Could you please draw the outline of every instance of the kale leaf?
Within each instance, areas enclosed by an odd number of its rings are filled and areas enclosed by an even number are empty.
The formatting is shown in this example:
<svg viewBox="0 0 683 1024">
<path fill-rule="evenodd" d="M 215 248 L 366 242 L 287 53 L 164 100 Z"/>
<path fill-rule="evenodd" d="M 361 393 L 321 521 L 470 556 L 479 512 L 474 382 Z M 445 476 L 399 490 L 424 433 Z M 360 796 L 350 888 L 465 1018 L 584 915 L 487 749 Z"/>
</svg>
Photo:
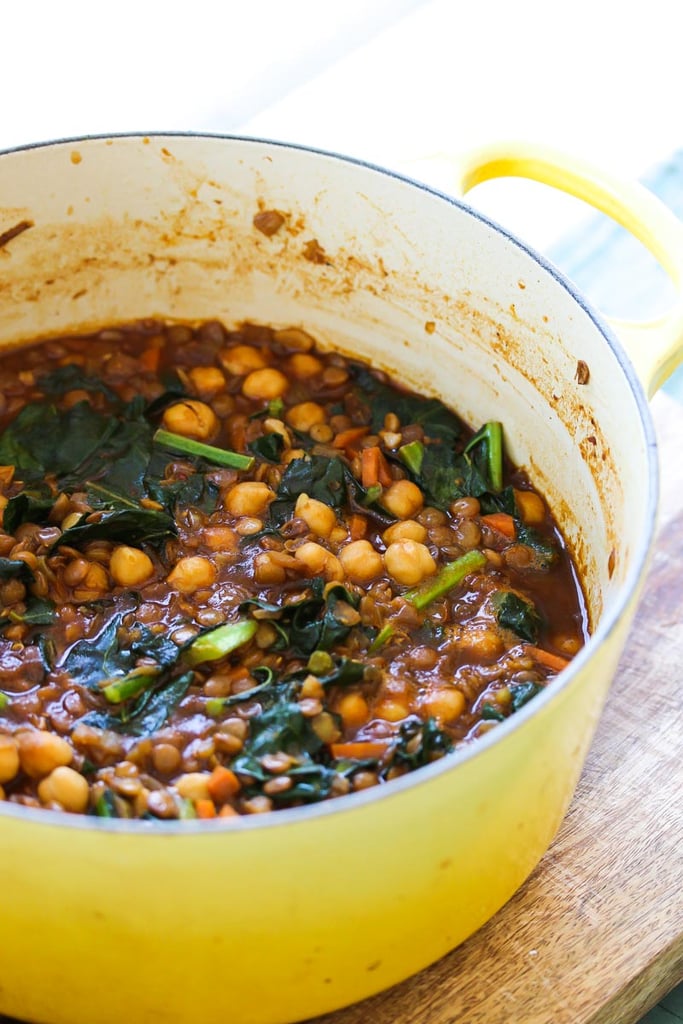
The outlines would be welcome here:
<svg viewBox="0 0 683 1024">
<path fill-rule="evenodd" d="M 38 386 L 44 393 L 53 397 L 58 397 L 72 390 L 82 390 L 101 393 L 112 403 L 116 405 L 119 401 L 117 395 L 99 378 L 86 375 L 80 366 L 76 364 L 68 364 L 59 367 L 38 379 Z"/>
<path fill-rule="evenodd" d="M 533 603 L 512 591 L 498 591 L 493 595 L 492 600 L 498 624 L 503 628 L 508 629 L 521 638 L 531 643 L 536 643 L 542 621 Z"/>
<path fill-rule="evenodd" d="M 281 605 L 250 599 L 239 605 L 239 612 L 261 610 L 280 633 L 280 643 L 275 649 L 291 648 L 295 654 L 309 655 L 316 650 L 327 651 L 345 640 L 353 627 L 347 624 L 344 616 L 340 614 L 340 602 L 356 610 L 360 599 L 340 583 L 328 587 L 326 591 L 324 581 L 318 578 L 310 582 L 311 595 L 299 601 Z"/>
<path fill-rule="evenodd" d="M 362 403 L 367 406 L 370 415 L 372 431 L 377 432 L 384 428 L 384 420 L 387 413 L 394 413 L 399 419 L 403 427 L 412 424 L 420 425 L 428 438 L 439 438 L 452 444 L 463 434 L 463 424 L 459 417 L 436 398 L 427 398 L 417 395 L 403 393 L 380 381 L 373 373 L 363 366 L 356 366 L 353 373 L 356 394 Z"/>
<path fill-rule="evenodd" d="M 385 768 L 384 775 L 392 765 L 402 766 L 412 770 L 425 765 L 449 752 L 453 749 L 453 743 L 449 735 L 439 727 L 435 719 L 431 717 L 423 721 L 414 716 L 401 723 L 398 736 L 392 747 L 390 758 Z"/>
<path fill-rule="evenodd" d="M 14 534 L 19 526 L 27 522 L 38 524 L 45 522 L 48 518 L 55 501 L 55 497 L 48 486 L 36 486 L 28 490 L 24 490 L 9 499 L 3 515 L 3 529 L 10 534 Z"/>
<path fill-rule="evenodd" d="M 275 432 L 263 435 L 250 442 L 248 446 L 249 450 L 259 457 L 271 463 L 279 463 L 281 454 L 284 448 L 284 440 L 281 434 Z"/>
<path fill-rule="evenodd" d="M 78 523 L 64 531 L 54 543 L 52 551 L 63 544 L 76 547 L 96 539 L 102 539 L 136 544 L 147 543 L 151 545 L 158 545 L 177 533 L 174 521 L 166 512 L 141 508 L 116 507 L 100 513 L 94 522 L 92 514 L 82 516 Z"/>
<path fill-rule="evenodd" d="M 24 561 L 20 560 L 9 559 L 5 557 L 0 557 L 0 580 L 18 579 L 24 582 L 31 582 L 34 578 L 33 572 L 28 565 Z"/>
<path fill-rule="evenodd" d="M 164 634 L 153 634 L 147 627 L 137 624 L 129 630 L 122 625 L 125 612 L 120 612 L 111 618 L 94 637 L 81 639 L 74 644 L 63 659 L 59 667 L 70 674 L 74 681 L 96 692 L 103 681 L 128 674 L 134 667 L 138 659 L 143 656 L 154 659 L 160 668 L 167 669 L 173 667 L 179 656 L 179 648 Z"/>
<path fill-rule="evenodd" d="M 123 705 L 118 711 L 93 711 L 80 718 L 76 724 L 83 724 L 100 729 L 138 737 L 146 737 L 152 735 L 162 727 L 186 694 L 193 679 L 193 672 L 187 672 L 180 676 L 163 682 L 160 686 L 144 693 L 130 706 Z"/>
</svg>

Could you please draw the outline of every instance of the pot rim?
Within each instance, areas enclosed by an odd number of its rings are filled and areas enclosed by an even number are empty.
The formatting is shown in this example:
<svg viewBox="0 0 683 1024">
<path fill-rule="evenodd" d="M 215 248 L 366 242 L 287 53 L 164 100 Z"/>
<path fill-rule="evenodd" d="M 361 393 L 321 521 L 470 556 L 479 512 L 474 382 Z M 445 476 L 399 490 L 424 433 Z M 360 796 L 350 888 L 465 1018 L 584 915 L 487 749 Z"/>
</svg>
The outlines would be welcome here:
<svg viewBox="0 0 683 1024">
<path fill-rule="evenodd" d="M 529 256 L 565 290 L 587 316 L 612 351 L 629 385 L 637 406 L 645 437 L 648 468 L 646 526 L 632 555 L 628 574 L 610 609 L 601 619 L 595 631 L 557 680 L 509 718 L 477 740 L 438 760 L 383 785 L 315 804 L 275 811 L 262 815 L 242 816 L 230 819 L 157 821 L 100 818 L 95 816 L 26 807 L 0 800 L 0 825 L 4 817 L 32 824 L 100 832 L 130 833 L 161 838 L 173 836 L 214 836 L 247 830 L 303 825 L 308 821 L 359 809 L 364 805 L 399 797 L 407 789 L 426 784 L 433 778 L 455 770 L 466 761 L 482 756 L 493 746 L 502 742 L 569 687 L 592 658 L 595 650 L 612 634 L 646 570 L 653 545 L 657 518 L 659 486 L 659 468 L 655 430 L 644 389 L 626 352 L 612 328 L 563 273 L 542 254 L 515 234 L 463 200 L 406 175 L 366 160 L 303 144 L 246 135 L 193 131 L 156 130 L 92 134 L 24 144 L 0 150 L 0 159 L 18 153 L 70 145 L 81 145 L 109 140 L 176 139 L 238 143 L 292 150 L 353 165 L 396 180 L 447 203 L 486 225 Z"/>
</svg>

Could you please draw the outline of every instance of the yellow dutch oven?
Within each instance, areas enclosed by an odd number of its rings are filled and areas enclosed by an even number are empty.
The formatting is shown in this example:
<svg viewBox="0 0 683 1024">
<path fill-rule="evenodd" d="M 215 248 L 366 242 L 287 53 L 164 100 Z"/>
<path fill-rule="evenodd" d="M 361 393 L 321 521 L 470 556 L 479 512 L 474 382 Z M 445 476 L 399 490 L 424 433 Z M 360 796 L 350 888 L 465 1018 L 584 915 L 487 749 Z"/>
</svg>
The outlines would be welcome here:
<svg viewBox="0 0 683 1024">
<path fill-rule="evenodd" d="M 365 358 L 453 405 L 472 423 L 502 419 L 510 451 L 550 500 L 581 570 L 594 636 L 558 681 L 525 708 L 469 748 L 391 784 L 316 806 L 232 821 L 163 824 L 102 820 L 0 804 L 0 1013 L 48 1024 L 144 1024 L 162 1019 L 168 1024 L 283 1024 L 341 1007 L 391 985 L 444 955 L 490 918 L 524 881 L 547 849 L 569 804 L 635 609 L 655 529 L 657 470 L 654 436 L 646 399 L 682 358 L 683 312 L 679 306 L 657 324 L 619 325 L 615 334 L 550 264 L 462 202 L 375 167 L 307 149 L 244 139 L 168 135 L 94 138 L 23 149 L 0 156 L 0 236 L 9 231 L 0 252 L 0 341 L 2 345 L 149 316 L 189 321 L 220 317 L 228 326 L 247 319 L 308 329 L 325 345 Z M 580 196 L 619 220 L 651 249 L 681 287 L 683 229 L 648 192 L 535 148 L 502 144 L 463 161 L 462 190 L 497 174 L 533 177 Z M 286 225 L 271 238 L 253 228 L 254 214 L 271 208 L 284 213 Z"/>
</svg>

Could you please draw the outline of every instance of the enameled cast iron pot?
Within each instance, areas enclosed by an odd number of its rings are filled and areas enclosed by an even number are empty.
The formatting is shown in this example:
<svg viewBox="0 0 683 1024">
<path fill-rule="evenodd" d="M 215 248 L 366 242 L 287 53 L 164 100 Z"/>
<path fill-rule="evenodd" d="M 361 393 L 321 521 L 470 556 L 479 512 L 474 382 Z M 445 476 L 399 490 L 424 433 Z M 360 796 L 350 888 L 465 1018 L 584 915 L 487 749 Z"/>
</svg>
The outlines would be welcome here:
<svg viewBox="0 0 683 1024">
<path fill-rule="evenodd" d="M 571 798 L 636 605 L 655 527 L 657 467 L 653 431 L 643 388 L 654 390 L 680 358 L 681 312 L 627 332 L 638 374 L 612 331 L 549 264 L 467 205 L 374 167 L 311 150 L 251 140 L 167 135 L 86 139 L 24 149 L 0 155 L 0 235 L 25 220 L 33 224 L 0 247 L 0 344 L 153 316 L 191 321 L 218 317 L 230 326 L 246 319 L 307 329 L 325 345 L 360 356 L 452 404 L 474 425 L 493 418 L 503 420 L 509 450 L 549 499 L 581 569 L 595 635 L 561 678 L 523 710 L 465 751 L 383 787 L 316 806 L 238 820 L 156 825 L 34 811 L 0 803 L 0 1013 L 51 1024 L 120 1024 L 122 1020 L 246 1024 L 291 1022 L 350 1003 L 397 982 L 443 955 L 488 920 L 524 881 L 551 842 Z M 683 250 L 681 226 L 650 194 L 533 148 L 500 146 L 471 157 L 462 170 L 463 189 L 496 174 L 532 176 L 580 195 L 623 222 L 654 251 L 680 285 Z M 253 228 L 253 215 L 269 208 L 283 212 L 287 224 L 271 238 Z M 326 255 L 311 261 L 312 238 Z"/>
</svg>

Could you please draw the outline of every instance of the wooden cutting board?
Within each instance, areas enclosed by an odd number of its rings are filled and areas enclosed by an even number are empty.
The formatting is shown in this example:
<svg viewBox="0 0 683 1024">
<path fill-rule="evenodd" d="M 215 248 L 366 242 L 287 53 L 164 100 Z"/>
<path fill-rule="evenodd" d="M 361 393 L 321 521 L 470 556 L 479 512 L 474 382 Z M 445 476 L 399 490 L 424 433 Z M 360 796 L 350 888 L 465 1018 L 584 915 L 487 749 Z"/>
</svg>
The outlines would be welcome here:
<svg viewBox="0 0 683 1024">
<path fill-rule="evenodd" d="M 633 1024 L 683 977 L 683 460 L 681 454 L 683 407 L 660 393 L 652 403 L 659 439 L 663 473 L 661 526 L 645 594 L 573 803 L 555 842 L 531 878 L 493 920 L 457 950 L 420 975 L 371 1000 L 316 1020 L 325 1024 Z"/>
<path fill-rule="evenodd" d="M 559 1024 L 633 1024 L 683 978 L 683 458 L 683 407 L 661 393 L 651 402 L 659 439 L 663 480 L 659 535 L 644 596 L 570 811 L 552 847 L 523 888 L 488 924 L 457 950 L 420 975 L 371 1000 L 317 1020 L 318 1024 Z"/>
</svg>

